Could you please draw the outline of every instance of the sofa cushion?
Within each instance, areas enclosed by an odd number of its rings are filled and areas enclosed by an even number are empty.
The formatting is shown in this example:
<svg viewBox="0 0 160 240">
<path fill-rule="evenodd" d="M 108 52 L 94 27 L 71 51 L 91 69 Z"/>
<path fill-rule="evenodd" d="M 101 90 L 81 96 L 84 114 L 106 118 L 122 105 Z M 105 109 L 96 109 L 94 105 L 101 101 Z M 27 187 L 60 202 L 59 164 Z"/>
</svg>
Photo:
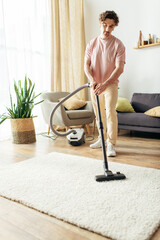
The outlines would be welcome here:
<svg viewBox="0 0 160 240">
<path fill-rule="evenodd" d="M 75 96 L 70 97 L 70 98 L 61 104 L 68 110 L 74 110 L 79 109 L 83 107 L 87 104 L 86 101 L 85 101 L 81 99 L 79 99 L 79 97 L 75 95 Z M 63 98 L 60 98 L 59 101 L 63 100 Z"/>
<path fill-rule="evenodd" d="M 143 113 L 118 113 L 118 124 L 125 125 L 139 126 L 148 127 L 153 127 L 157 128 L 156 127 L 160 128 L 160 118 L 156 117 L 154 117 L 148 116 Z"/>
<path fill-rule="evenodd" d="M 131 104 L 133 107 L 136 113 L 137 112 L 144 112 L 152 108 L 160 105 L 160 94 L 158 93 L 134 93 L 132 97 Z"/>
<path fill-rule="evenodd" d="M 66 113 L 70 119 L 74 119 L 87 118 L 92 117 L 93 113 L 92 111 L 84 110 L 74 110 L 70 111 L 66 111 Z"/>
<path fill-rule="evenodd" d="M 126 98 L 119 97 L 116 105 L 116 111 L 123 112 L 135 112 L 128 99 Z"/>
<path fill-rule="evenodd" d="M 160 117 L 160 106 L 158 106 L 153 108 L 152 108 L 145 112 L 144 114 L 155 117 Z"/>
</svg>

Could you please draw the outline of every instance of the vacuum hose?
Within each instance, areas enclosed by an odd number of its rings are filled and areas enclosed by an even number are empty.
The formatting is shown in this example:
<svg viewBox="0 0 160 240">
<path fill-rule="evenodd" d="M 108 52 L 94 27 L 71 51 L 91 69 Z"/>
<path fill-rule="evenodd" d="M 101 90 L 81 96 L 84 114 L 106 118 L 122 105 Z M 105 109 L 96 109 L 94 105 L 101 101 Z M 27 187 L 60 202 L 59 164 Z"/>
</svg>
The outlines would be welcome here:
<svg viewBox="0 0 160 240">
<path fill-rule="evenodd" d="M 66 133 L 60 133 L 53 128 L 53 125 L 52 120 L 55 112 L 58 107 L 64 102 L 78 92 L 84 88 L 89 87 L 90 87 L 90 83 L 86 83 L 88 84 L 85 84 L 78 88 L 76 90 L 69 94 L 60 101 L 55 107 L 52 111 L 51 113 L 50 120 L 50 127 L 53 132 L 54 133 L 59 136 L 66 136 L 71 133 L 73 132 L 77 132 L 73 129 L 68 130 Z"/>
</svg>

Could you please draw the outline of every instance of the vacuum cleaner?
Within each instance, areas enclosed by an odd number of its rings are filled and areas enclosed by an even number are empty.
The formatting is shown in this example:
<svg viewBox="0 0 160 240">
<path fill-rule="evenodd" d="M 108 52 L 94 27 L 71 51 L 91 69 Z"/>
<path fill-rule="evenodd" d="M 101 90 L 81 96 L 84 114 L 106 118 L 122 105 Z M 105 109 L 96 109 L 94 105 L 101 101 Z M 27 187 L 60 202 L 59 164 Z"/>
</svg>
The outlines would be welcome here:
<svg viewBox="0 0 160 240">
<path fill-rule="evenodd" d="M 83 128 L 74 128 L 74 132 L 73 132 L 68 135 L 67 136 L 68 143 L 72 145 L 73 146 L 78 146 L 84 143 L 85 143 L 85 133 Z"/>
<path fill-rule="evenodd" d="M 78 92 L 84 88 L 89 87 L 90 87 L 90 83 L 86 83 L 88 84 L 83 85 L 68 95 L 59 102 L 52 111 L 51 113 L 50 120 L 50 127 L 53 132 L 54 133 L 59 136 L 67 136 L 68 141 L 71 145 L 76 146 L 80 145 L 85 142 L 85 134 L 83 129 L 70 129 L 65 133 L 60 133 L 56 131 L 53 127 L 53 123 L 52 120 L 55 112 L 58 107 L 65 101 Z M 100 96 L 96 95 L 96 100 L 98 112 L 99 122 L 99 127 L 101 136 L 102 146 L 103 160 L 104 174 L 95 176 L 95 180 L 98 182 L 108 181 L 113 180 L 121 180 L 126 178 L 127 177 L 123 174 L 119 172 L 114 173 L 110 170 L 109 170 L 106 152 L 104 136 L 103 131 L 103 124 L 101 118 L 100 106 L 99 101 L 99 97 Z"/>
</svg>

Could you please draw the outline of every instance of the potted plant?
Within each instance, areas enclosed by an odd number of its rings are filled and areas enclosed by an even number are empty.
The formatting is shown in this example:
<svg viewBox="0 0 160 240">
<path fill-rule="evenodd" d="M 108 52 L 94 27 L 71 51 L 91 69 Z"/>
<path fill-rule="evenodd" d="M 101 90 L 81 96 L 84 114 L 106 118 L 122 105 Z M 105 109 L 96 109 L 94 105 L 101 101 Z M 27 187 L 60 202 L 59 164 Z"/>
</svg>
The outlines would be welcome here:
<svg viewBox="0 0 160 240">
<path fill-rule="evenodd" d="M 25 76 L 25 78 L 23 86 L 22 87 L 22 82 L 20 79 L 17 84 L 14 80 L 14 90 L 16 97 L 16 103 L 14 103 L 13 104 L 11 92 L 10 95 L 10 105 L 12 106 L 5 108 L 7 109 L 7 113 L 3 113 L 0 117 L 0 124 L 4 122 L 6 119 L 10 119 L 13 139 L 13 143 L 32 143 L 36 141 L 35 130 L 33 119 L 32 111 L 35 105 L 39 104 L 39 103 L 43 102 L 43 100 L 36 103 L 35 104 L 35 99 L 42 93 L 37 94 L 36 96 L 34 90 L 35 86 L 35 82 L 34 85 L 31 80 Z"/>
</svg>

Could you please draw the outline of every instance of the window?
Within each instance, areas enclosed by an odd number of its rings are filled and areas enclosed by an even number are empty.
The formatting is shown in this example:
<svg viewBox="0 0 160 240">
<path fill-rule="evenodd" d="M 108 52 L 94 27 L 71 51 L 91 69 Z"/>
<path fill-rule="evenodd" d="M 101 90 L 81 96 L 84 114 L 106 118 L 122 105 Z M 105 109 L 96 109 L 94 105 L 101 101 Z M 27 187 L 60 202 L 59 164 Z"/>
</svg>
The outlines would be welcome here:
<svg viewBox="0 0 160 240">
<path fill-rule="evenodd" d="M 39 93 L 40 92 L 49 91 L 50 89 L 50 25 L 48 9 L 48 1 L 44 0 L 0 0 L 0 87 L 0 114 L 6 111 L 6 106 L 10 106 L 9 91 L 9 87 L 12 93 L 14 80 L 24 80 L 26 74 L 35 84 L 35 92 Z M 34 115 L 39 116 L 34 119 L 36 132 L 44 131 L 45 127 L 41 112 L 41 106 L 37 105 L 34 110 L 35 110 Z M 0 127 L 0 140 L 10 136 L 10 123 L 7 119 Z"/>
</svg>

